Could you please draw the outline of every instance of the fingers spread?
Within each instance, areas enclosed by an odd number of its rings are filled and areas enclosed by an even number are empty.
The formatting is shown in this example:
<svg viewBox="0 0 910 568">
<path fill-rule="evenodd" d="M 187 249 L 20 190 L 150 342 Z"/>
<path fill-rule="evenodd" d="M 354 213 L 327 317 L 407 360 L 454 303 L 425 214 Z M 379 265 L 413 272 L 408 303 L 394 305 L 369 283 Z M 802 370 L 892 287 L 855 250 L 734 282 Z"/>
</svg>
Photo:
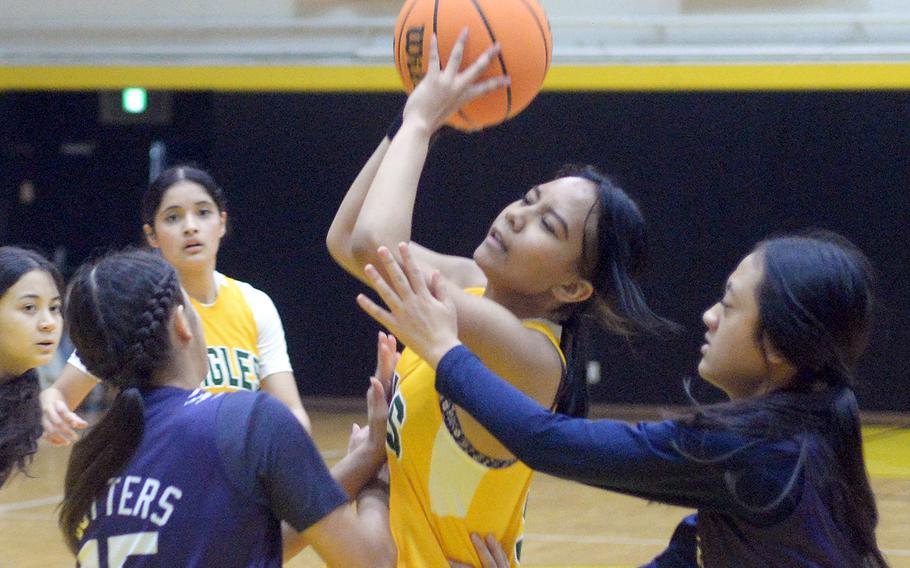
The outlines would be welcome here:
<svg viewBox="0 0 910 568">
<path fill-rule="evenodd" d="M 463 28 L 460 33 L 458 38 L 453 47 L 446 65 L 445 72 L 449 77 L 454 78 L 459 70 L 460 68 L 464 53 L 464 48 L 468 34 L 468 28 Z"/>
<path fill-rule="evenodd" d="M 386 247 L 380 247 L 377 251 L 396 294 L 397 298 L 405 298 L 413 292 L 412 285 L 403 271 L 402 268 L 391 253 Z M 390 308 L 396 307 L 387 302 Z"/>
<path fill-rule="evenodd" d="M 440 60 L 438 46 L 438 40 L 436 34 L 432 34 L 430 40 L 430 49 L 427 74 L 436 72 L 440 70 Z"/>
<path fill-rule="evenodd" d="M 426 294 L 426 283 L 421 272 L 420 268 L 411 255 L 409 247 L 406 243 L 399 243 L 399 252 L 401 256 L 404 269 L 412 291 L 418 294 Z"/>
<path fill-rule="evenodd" d="M 369 298 L 363 294 L 359 294 L 356 299 L 359 306 L 371 317 L 385 327 L 393 327 L 393 323 L 394 321 L 391 314 L 379 306 Z"/>
<path fill-rule="evenodd" d="M 501 49 L 500 44 L 496 43 L 482 53 L 466 70 L 463 75 L 470 82 L 474 82 L 486 69 L 495 57 L 500 53 Z"/>
</svg>

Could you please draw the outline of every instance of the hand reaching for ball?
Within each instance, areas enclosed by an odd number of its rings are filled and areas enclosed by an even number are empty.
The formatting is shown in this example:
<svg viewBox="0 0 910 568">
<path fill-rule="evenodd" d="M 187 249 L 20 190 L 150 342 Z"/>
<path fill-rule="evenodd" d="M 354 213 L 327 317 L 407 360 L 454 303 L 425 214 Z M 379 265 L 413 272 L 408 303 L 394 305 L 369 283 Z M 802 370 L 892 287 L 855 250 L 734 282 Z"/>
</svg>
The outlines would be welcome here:
<svg viewBox="0 0 910 568">
<path fill-rule="evenodd" d="M 506 75 L 482 80 L 478 79 L 499 52 L 499 44 L 494 44 L 463 71 L 459 71 L 464 53 L 464 47 L 469 33 L 466 28 L 461 33 L 453 48 L 448 61 L 443 69 L 440 62 L 437 38 L 432 36 L 430 44 L 428 71 L 415 90 L 409 97 L 404 109 L 404 121 L 417 121 L 431 133 L 439 129 L 451 115 L 456 113 L 464 105 L 472 100 L 509 84 L 510 80 Z"/>
</svg>

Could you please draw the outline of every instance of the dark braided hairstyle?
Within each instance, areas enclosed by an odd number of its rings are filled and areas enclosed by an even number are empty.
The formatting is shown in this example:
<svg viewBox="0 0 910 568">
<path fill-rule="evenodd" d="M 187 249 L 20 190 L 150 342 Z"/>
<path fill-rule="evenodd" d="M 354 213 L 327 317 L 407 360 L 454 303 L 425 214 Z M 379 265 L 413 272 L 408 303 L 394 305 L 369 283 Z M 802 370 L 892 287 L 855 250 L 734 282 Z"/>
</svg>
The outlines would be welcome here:
<svg viewBox="0 0 910 568">
<path fill-rule="evenodd" d="M 67 296 L 66 314 L 71 338 L 88 370 L 102 381 L 120 389 L 116 399 L 102 420 L 73 448 L 65 478 L 65 489 L 59 521 L 69 548 L 75 552 L 81 535 L 80 524 L 90 508 L 93 500 L 107 487 L 108 480 L 122 470 L 140 443 L 144 427 L 144 408 L 140 391 L 151 386 L 154 375 L 169 363 L 171 344 L 168 324 L 175 308 L 184 302 L 176 273 L 168 263 L 153 253 L 134 250 L 109 255 L 81 267 L 71 281 Z"/>
<path fill-rule="evenodd" d="M 0 487 L 6 482 L 14 470 L 24 471 L 37 449 L 37 441 L 42 432 L 41 421 L 41 411 L 39 399 L 40 389 L 37 373 L 32 368 L 23 374 L 0 384 Z M 48 273 L 54 280 L 59 290 L 63 290 L 63 279 L 54 265 L 41 255 L 33 251 L 11 246 L 0 247 L 0 298 L 26 274 L 36 270 Z"/>
<path fill-rule="evenodd" d="M 597 191 L 597 199 L 586 217 L 579 270 L 579 274 L 590 281 L 593 287 L 593 295 L 583 302 L 563 306 L 561 347 L 567 358 L 567 370 L 556 397 L 556 412 L 577 416 L 586 416 L 588 407 L 588 396 L 585 376 L 586 354 L 584 350 L 591 324 L 599 325 L 611 333 L 626 337 L 644 333 L 655 334 L 675 330 L 679 327 L 654 313 L 648 305 L 638 281 L 644 270 L 647 258 L 647 237 L 645 221 L 635 201 L 609 178 L 593 166 L 566 165 L 558 172 L 555 178 L 580 177 L 594 184 Z"/>
</svg>

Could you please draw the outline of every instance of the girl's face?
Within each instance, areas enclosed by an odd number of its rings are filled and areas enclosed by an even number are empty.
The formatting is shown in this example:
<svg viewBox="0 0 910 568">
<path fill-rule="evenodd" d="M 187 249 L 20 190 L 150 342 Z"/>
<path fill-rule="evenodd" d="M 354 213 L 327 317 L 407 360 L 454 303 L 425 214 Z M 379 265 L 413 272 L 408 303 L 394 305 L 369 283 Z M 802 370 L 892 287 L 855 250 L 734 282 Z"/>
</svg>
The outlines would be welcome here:
<svg viewBox="0 0 910 568">
<path fill-rule="evenodd" d="M 62 331 L 61 295 L 52 276 L 43 270 L 32 270 L 24 275 L 0 297 L 0 372 L 0 376 L 16 377 L 30 369 L 50 362 L 59 343 Z"/>
<path fill-rule="evenodd" d="M 149 245 L 160 250 L 164 258 L 179 271 L 203 267 L 214 267 L 221 238 L 225 235 L 227 214 L 220 211 L 208 192 L 199 184 L 189 181 L 181 181 L 170 187 L 164 194 L 155 215 L 153 227 L 145 224 L 144 229 Z"/>
<path fill-rule="evenodd" d="M 733 400 L 750 398 L 767 392 L 771 386 L 772 366 L 757 337 L 759 318 L 758 290 L 763 278 L 762 256 L 754 253 L 745 257 L 727 280 L 722 299 L 703 314 L 703 320 L 707 328 L 705 336 L 706 342 L 701 348 L 702 358 L 698 366 L 699 376 L 722 390 Z"/>
<path fill-rule="evenodd" d="M 507 206 L 495 219 L 486 238 L 476 249 L 473 256 L 491 284 L 525 295 L 534 295 L 548 292 L 563 283 L 578 279 L 578 269 L 587 220 L 590 225 L 596 223 L 597 214 L 588 216 L 597 198 L 597 190 L 592 182 L 580 177 L 564 177 L 532 188 L 520 199 Z"/>
</svg>

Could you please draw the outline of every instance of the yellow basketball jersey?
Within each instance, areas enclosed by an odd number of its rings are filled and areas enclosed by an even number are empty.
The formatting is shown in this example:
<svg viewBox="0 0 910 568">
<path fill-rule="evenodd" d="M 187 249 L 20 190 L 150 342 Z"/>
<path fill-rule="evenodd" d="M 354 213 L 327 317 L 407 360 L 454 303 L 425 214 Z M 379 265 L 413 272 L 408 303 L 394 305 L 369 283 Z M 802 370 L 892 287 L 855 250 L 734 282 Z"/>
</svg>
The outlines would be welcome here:
<svg viewBox="0 0 910 568">
<path fill-rule="evenodd" d="M 191 298 L 191 302 L 201 317 L 209 358 L 209 370 L 202 387 L 212 392 L 219 392 L 243 390 L 256 391 L 260 389 L 260 356 L 258 346 L 258 331 L 252 310 L 236 281 L 220 274 L 216 302 L 209 305 L 203 304 Z"/>
<path fill-rule="evenodd" d="M 389 411 L 387 438 L 387 452 L 391 479 L 390 496 L 390 520 L 392 533 L 398 549 L 398 566 L 404 568 L 445 568 L 451 559 L 479 567 L 479 559 L 470 538 L 470 533 L 493 534 L 509 554 L 512 567 L 518 565 L 524 522 L 524 509 L 533 472 L 521 462 L 495 460 L 478 454 L 463 437 L 453 405 L 439 396 L 435 389 L 435 371 L 413 351 L 405 349 L 396 369 L 397 386 Z M 525 325 L 546 335 L 559 351 L 559 341 L 546 323 L 528 320 Z M 482 290 L 470 288 L 469 293 L 481 294 Z"/>
</svg>

